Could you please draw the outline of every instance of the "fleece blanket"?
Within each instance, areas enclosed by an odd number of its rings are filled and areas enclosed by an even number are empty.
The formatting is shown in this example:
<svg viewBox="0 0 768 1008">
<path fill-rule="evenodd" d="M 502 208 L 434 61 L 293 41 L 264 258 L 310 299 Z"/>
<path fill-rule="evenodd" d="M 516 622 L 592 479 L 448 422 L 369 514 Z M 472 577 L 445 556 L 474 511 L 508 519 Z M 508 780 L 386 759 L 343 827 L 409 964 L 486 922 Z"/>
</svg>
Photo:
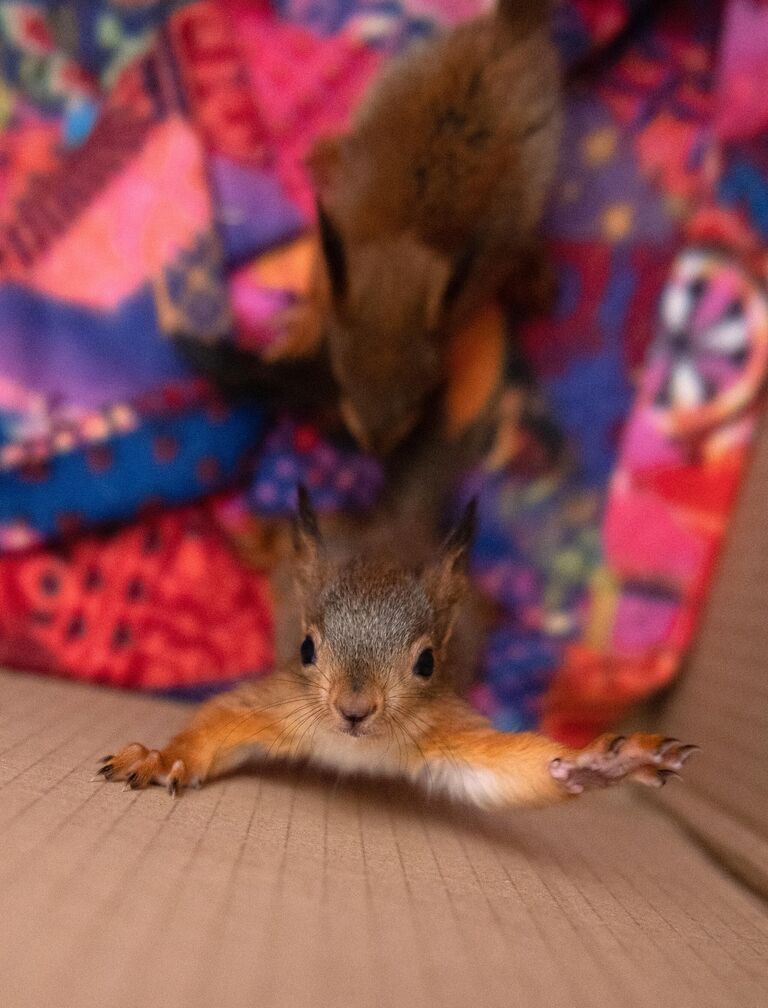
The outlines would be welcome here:
<svg viewBox="0 0 768 1008">
<path fill-rule="evenodd" d="M 230 544 L 249 514 L 286 514 L 300 477 L 322 508 L 366 506 L 381 487 L 376 462 L 328 440 L 316 426 L 247 402 L 225 403 L 176 349 L 172 337 L 259 355 L 279 338 L 279 314 L 302 297 L 307 277 L 313 199 L 302 161 L 317 135 L 340 128 L 382 61 L 412 40 L 488 7 L 484 0 L 284 0 L 278 2 L 94 3 L 4 3 L 0 20 L 0 661 L 130 687 L 198 695 L 271 667 L 271 612 L 264 578 L 238 560 Z M 768 213 L 767 113 L 768 5 L 750 0 L 649 5 L 641 0 L 566 0 L 556 6 L 555 33 L 567 66 L 598 56 L 588 80 L 570 88 L 561 166 L 546 224 L 560 280 L 556 312 L 514 334 L 524 351 L 504 396 L 497 440 L 484 464 L 468 475 L 458 497 L 479 496 L 481 522 L 472 568 L 503 614 L 488 644 L 474 701 L 502 728 L 543 727 L 578 742 L 673 677 L 693 633 L 755 428 L 768 353 L 768 313 L 763 291 Z"/>
</svg>

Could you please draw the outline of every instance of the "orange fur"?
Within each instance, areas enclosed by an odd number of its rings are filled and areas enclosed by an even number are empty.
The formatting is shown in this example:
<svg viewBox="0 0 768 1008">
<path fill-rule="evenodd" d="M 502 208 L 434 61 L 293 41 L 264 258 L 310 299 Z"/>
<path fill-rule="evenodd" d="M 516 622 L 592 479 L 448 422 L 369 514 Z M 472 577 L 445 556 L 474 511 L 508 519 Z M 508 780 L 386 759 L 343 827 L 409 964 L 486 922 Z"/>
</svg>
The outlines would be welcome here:
<svg viewBox="0 0 768 1008">
<path fill-rule="evenodd" d="M 466 559 L 475 521 L 472 505 L 426 570 L 410 572 L 383 559 L 338 561 L 329 552 L 305 493 L 301 490 L 294 534 L 301 615 L 295 631 L 304 641 L 278 673 L 206 703 L 185 729 L 160 750 L 149 750 L 137 742 L 106 758 L 100 772 L 106 779 L 123 780 L 133 789 L 161 782 L 174 794 L 181 788 L 202 783 L 251 760 L 306 760 L 346 773 L 365 773 L 399 777 L 478 805 L 504 808 L 553 802 L 630 777 L 656 787 L 679 769 L 696 748 L 654 735 L 606 736 L 583 751 L 570 750 L 538 734 L 499 732 L 454 693 L 451 644 L 466 583 Z"/>
<path fill-rule="evenodd" d="M 390 721 L 380 732 L 356 738 L 337 731 L 321 690 L 309 693 L 300 679 L 287 674 L 274 676 L 210 701 L 201 708 L 187 727 L 161 750 L 149 750 L 135 742 L 109 758 L 101 772 L 110 780 L 126 780 L 131 788 L 143 788 L 152 783 L 165 784 L 173 794 L 186 786 L 195 786 L 249 762 L 273 760 L 313 762 L 336 771 L 397 777 L 482 807 L 506 808 L 557 803 L 592 787 L 603 787 L 629 777 L 655 787 L 664 782 L 663 774 L 677 772 L 693 748 L 655 735 L 631 735 L 610 759 L 610 773 L 591 764 L 606 759 L 606 751 L 617 736 L 608 736 L 582 751 L 574 751 L 539 734 L 499 732 L 455 695 L 442 695 L 413 718 L 398 736 Z M 552 763 L 558 761 L 584 765 L 593 778 L 574 791 L 552 775 Z"/>
</svg>

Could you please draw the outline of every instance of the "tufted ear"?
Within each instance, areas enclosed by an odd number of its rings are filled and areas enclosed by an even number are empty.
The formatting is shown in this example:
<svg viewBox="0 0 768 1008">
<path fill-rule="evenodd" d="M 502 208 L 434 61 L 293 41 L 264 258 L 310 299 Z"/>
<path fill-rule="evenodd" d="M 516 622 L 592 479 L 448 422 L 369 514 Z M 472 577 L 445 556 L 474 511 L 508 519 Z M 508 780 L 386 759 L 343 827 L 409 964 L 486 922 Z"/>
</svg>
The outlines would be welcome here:
<svg viewBox="0 0 768 1008">
<path fill-rule="evenodd" d="M 338 301 L 345 296 L 347 283 L 347 264 L 343 238 L 333 218 L 334 193 L 344 174 L 346 139 L 344 135 L 321 137 L 313 147 L 306 162 L 315 189 L 318 226 L 321 248 L 333 297 Z"/>
<path fill-rule="evenodd" d="M 325 551 L 316 515 L 305 487 L 300 484 L 297 489 L 298 505 L 293 521 L 292 531 L 298 581 L 301 588 L 307 590 L 316 582 L 320 574 L 325 556 Z"/>
<path fill-rule="evenodd" d="M 462 252 L 453 264 L 447 275 L 441 298 L 441 310 L 446 312 L 451 310 L 459 299 L 473 271 L 478 254 L 479 243 L 476 238 L 472 238 L 465 246 Z"/>
<path fill-rule="evenodd" d="M 434 607 L 437 623 L 436 632 L 444 645 L 450 636 L 456 613 L 456 607 L 466 591 L 469 553 L 475 535 L 477 507 L 476 500 L 472 499 L 466 507 L 459 523 L 448 536 L 441 550 L 437 562 L 425 573 L 425 583 Z"/>
<path fill-rule="evenodd" d="M 446 568 L 449 574 L 466 573 L 468 561 L 468 555 L 475 535 L 477 523 L 477 498 L 472 498 L 466 506 L 458 525 L 451 531 L 444 544 L 441 553 L 441 566 Z"/>
<path fill-rule="evenodd" d="M 320 202 L 318 200 L 317 213 L 320 239 L 323 257 L 327 270 L 332 294 L 335 301 L 340 301 L 344 298 L 347 288 L 347 269 L 346 254 L 341 234 Z"/>
</svg>

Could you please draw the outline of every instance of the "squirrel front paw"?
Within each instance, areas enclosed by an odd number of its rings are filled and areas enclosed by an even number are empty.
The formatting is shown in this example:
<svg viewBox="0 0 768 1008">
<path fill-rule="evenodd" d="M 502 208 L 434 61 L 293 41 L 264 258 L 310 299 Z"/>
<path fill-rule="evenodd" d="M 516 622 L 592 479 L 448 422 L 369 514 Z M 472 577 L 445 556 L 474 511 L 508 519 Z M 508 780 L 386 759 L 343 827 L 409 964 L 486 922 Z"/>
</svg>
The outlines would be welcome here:
<svg viewBox="0 0 768 1008">
<path fill-rule="evenodd" d="M 636 733 L 627 737 L 619 735 L 605 735 L 572 758 L 558 758 L 550 761 L 550 774 L 572 794 L 579 794 L 587 790 L 603 788 L 629 778 L 654 787 L 662 787 L 670 777 L 678 776 L 688 758 L 700 749 L 695 745 L 685 745 L 676 739 L 662 736 Z"/>
<path fill-rule="evenodd" d="M 185 787 L 200 787 L 203 777 L 202 773 L 196 772 L 190 760 L 183 759 L 171 750 L 149 750 L 141 744 L 133 743 L 116 754 L 103 757 L 97 775 L 108 781 L 126 781 L 126 789 L 143 789 L 152 784 L 164 785 L 172 797 L 176 797 L 179 791 Z"/>
</svg>

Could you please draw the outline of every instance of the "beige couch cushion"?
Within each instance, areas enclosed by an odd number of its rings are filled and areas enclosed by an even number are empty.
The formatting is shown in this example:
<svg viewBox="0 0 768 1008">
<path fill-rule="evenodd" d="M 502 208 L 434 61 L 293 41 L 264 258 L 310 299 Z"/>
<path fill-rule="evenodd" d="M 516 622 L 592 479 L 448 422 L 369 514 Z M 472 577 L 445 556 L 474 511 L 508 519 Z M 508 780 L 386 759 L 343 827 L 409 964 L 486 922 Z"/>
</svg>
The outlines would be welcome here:
<svg viewBox="0 0 768 1008">
<path fill-rule="evenodd" d="M 685 817 L 688 825 L 744 878 L 768 896 L 768 425 L 764 425 L 726 544 L 694 652 L 682 680 L 665 705 L 663 722 L 669 733 L 702 744 L 703 756 L 691 763 L 686 793 L 678 800 L 676 795 L 664 794 L 671 806 Z"/>
<path fill-rule="evenodd" d="M 662 813 L 629 790 L 587 798 L 565 808 L 493 818 L 431 804 L 386 784 L 350 785 L 300 772 L 234 776 L 172 801 L 161 789 L 125 793 L 119 785 L 89 782 L 98 756 L 133 738 L 160 743 L 189 713 L 184 707 L 44 680 L 0 674 L 0 1003 L 5 1008 L 127 1008 L 154 1005 L 164 1008 L 304 1008 L 476 1006 L 480 1008 L 585 1008 L 623 1006 L 694 1008 L 758 1008 L 768 990 L 768 919 L 763 906 L 728 877 Z"/>
</svg>

